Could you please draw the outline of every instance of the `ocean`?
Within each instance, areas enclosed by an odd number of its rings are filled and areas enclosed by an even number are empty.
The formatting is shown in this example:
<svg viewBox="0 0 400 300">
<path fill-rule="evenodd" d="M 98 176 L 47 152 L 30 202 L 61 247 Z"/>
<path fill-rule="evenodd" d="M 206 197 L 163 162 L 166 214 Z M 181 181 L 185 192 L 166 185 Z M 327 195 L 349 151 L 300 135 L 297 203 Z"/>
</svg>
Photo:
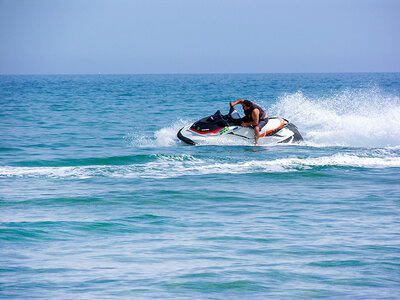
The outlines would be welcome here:
<svg viewBox="0 0 400 300">
<path fill-rule="evenodd" d="M 9 299 L 150 299 L 307 299 L 312 298 L 349 299 L 400 299 L 400 73 L 346 73 L 342 74 L 248 74 L 146 75 L 1 75 L 0 81 L 0 298 Z M 230 102 L 239 98 L 249 99 L 266 109 L 269 115 L 284 117 L 296 125 L 305 139 L 302 144 L 255 146 L 250 141 L 213 143 L 190 147 L 177 139 L 176 133 L 182 127 L 219 110 L 226 115 Z"/>
</svg>

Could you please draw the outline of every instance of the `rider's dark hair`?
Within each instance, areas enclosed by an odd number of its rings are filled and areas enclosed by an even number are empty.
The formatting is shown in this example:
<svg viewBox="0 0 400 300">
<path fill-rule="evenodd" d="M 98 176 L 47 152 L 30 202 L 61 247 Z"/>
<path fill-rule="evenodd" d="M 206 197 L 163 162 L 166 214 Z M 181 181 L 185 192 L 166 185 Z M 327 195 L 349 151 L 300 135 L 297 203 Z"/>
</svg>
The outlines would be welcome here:
<svg viewBox="0 0 400 300">
<path fill-rule="evenodd" d="M 253 103 L 249 100 L 244 100 L 243 103 L 244 104 L 248 107 L 252 107 L 253 105 Z"/>
</svg>

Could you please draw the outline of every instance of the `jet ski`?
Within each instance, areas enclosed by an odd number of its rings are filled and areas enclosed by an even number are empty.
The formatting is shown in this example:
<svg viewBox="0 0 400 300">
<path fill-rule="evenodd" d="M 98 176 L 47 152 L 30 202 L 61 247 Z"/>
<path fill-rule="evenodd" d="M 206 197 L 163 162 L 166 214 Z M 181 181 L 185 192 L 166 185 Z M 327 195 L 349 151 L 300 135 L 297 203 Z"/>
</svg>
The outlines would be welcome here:
<svg viewBox="0 0 400 300">
<path fill-rule="evenodd" d="M 219 110 L 212 115 L 201 119 L 190 125 L 185 126 L 178 131 L 177 136 L 180 140 L 190 145 L 203 144 L 209 144 L 213 142 L 220 143 L 224 140 L 237 141 L 241 141 L 245 140 L 254 142 L 254 129 L 250 126 L 244 127 L 240 126 L 242 122 L 240 114 L 232 107 L 227 115 L 222 115 Z M 303 140 L 303 139 L 296 126 L 285 119 L 280 117 L 270 117 L 267 123 L 260 131 L 260 137 L 258 141 L 259 145 L 286 143 L 297 143 Z"/>
</svg>

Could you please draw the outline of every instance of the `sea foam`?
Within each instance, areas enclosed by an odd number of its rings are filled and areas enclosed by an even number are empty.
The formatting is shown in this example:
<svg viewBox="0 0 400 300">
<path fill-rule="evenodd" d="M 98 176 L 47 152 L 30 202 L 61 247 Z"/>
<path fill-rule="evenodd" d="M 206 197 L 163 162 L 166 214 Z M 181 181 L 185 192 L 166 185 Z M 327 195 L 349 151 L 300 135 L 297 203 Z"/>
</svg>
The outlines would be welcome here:
<svg viewBox="0 0 400 300">
<path fill-rule="evenodd" d="M 179 141 L 177 137 L 177 133 L 181 128 L 190 123 L 190 121 L 180 119 L 175 121 L 169 125 L 160 129 L 156 129 L 153 133 L 149 134 L 135 133 L 129 133 L 125 138 L 131 146 L 143 148 L 150 147 L 169 147 L 177 145 Z"/>
<path fill-rule="evenodd" d="M 77 178 L 82 179 L 94 177 L 144 178 L 171 178 L 188 175 L 230 174 L 257 173 L 294 172 L 311 169 L 317 167 L 382 168 L 400 168 L 400 158 L 397 151 L 381 149 L 377 149 L 373 151 L 369 150 L 360 150 L 353 153 L 338 153 L 331 155 L 326 155 L 315 157 L 289 157 L 285 158 L 226 162 L 213 159 L 196 158 L 190 155 L 160 155 L 156 156 L 156 160 L 150 162 L 121 165 L 101 165 L 85 166 L 63 167 L 26 167 L 0 166 L 0 177 Z"/>
<path fill-rule="evenodd" d="M 271 106 L 270 113 L 285 117 L 297 125 L 305 140 L 309 145 L 318 146 L 380 147 L 395 146 L 400 145 L 400 98 L 396 96 L 383 94 L 378 88 L 366 90 L 346 90 L 326 98 L 309 98 L 300 92 L 292 94 L 287 94 L 278 99 L 277 103 Z"/>
</svg>

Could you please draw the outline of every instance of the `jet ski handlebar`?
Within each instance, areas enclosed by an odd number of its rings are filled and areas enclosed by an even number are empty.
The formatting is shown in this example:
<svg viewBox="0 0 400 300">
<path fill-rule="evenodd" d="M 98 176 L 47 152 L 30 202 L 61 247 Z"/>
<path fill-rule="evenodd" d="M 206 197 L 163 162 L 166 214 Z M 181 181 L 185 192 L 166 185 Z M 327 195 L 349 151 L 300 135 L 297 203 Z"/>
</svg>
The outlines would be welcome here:
<svg viewBox="0 0 400 300">
<path fill-rule="evenodd" d="M 232 112 L 235 111 L 234 107 L 232 106 L 230 106 L 230 110 L 229 111 L 228 116 L 231 116 Z"/>
<path fill-rule="evenodd" d="M 241 125 L 243 121 L 242 122 L 241 117 L 238 112 L 237 112 L 233 106 L 231 106 L 229 112 L 227 116 L 228 120 L 232 122 L 237 125 Z"/>
</svg>

